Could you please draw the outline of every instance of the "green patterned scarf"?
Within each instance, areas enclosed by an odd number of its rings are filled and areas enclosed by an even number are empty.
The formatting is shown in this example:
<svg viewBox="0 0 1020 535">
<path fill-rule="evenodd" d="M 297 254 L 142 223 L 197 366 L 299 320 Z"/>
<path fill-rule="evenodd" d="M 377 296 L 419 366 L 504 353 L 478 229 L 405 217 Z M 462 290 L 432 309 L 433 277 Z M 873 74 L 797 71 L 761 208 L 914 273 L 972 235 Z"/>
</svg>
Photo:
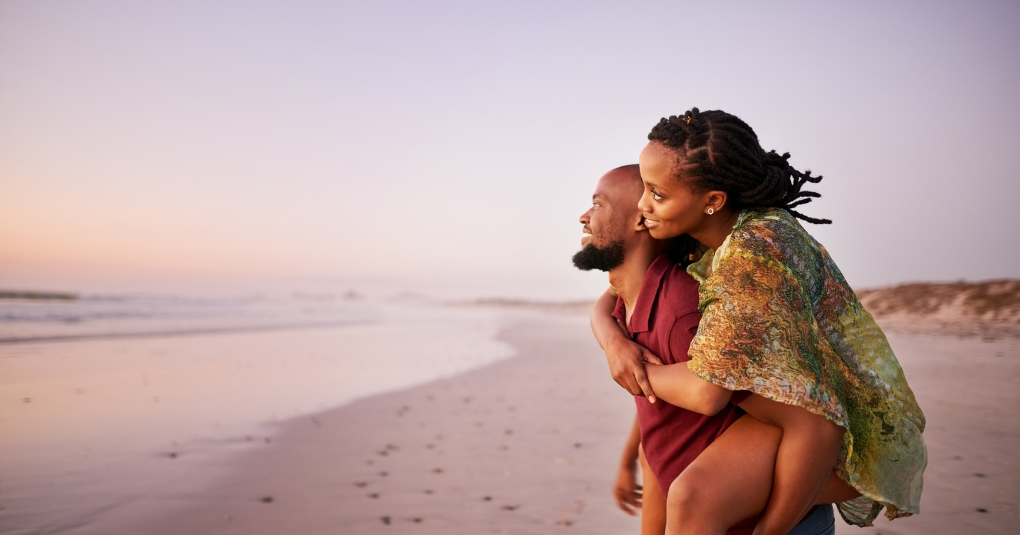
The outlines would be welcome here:
<svg viewBox="0 0 1020 535">
<path fill-rule="evenodd" d="M 824 248 L 811 237 L 789 213 L 778 208 L 742 211 L 732 232 L 718 252 L 708 251 L 701 260 L 687 269 L 700 284 L 700 309 L 704 315 L 690 349 L 691 370 L 702 378 L 731 390 L 749 390 L 775 401 L 802 406 L 847 429 L 837 473 L 863 496 L 837 505 L 847 523 L 869 526 L 884 506 L 890 519 L 918 513 L 927 453 L 921 434 L 926 423 L 884 334 L 850 288 Z"/>
</svg>

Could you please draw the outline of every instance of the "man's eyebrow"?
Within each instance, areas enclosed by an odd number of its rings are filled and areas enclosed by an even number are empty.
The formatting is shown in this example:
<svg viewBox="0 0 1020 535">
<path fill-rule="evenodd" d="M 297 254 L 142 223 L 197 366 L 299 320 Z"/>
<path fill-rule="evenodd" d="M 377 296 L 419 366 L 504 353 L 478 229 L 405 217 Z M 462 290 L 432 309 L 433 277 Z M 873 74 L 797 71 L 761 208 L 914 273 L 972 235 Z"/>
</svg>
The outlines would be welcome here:
<svg viewBox="0 0 1020 535">
<path fill-rule="evenodd" d="M 604 200 L 605 198 L 606 197 L 602 194 L 600 193 L 597 193 L 593 194 L 592 199 L 594 201 L 600 200 Z"/>
</svg>

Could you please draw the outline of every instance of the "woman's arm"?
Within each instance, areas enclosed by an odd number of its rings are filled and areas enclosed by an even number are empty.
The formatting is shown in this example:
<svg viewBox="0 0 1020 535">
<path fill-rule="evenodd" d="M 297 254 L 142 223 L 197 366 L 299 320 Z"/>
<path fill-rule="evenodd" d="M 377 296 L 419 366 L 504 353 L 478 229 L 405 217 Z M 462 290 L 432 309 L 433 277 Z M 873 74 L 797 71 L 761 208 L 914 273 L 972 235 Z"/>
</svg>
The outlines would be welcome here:
<svg viewBox="0 0 1020 535">
<path fill-rule="evenodd" d="M 617 298 L 610 288 L 596 302 L 590 316 L 593 334 L 606 355 L 612 377 L 622 387 L 633 395 L 645 395 L 653 404 L 656 398 L 653 390 L 648 381 L 644 363 L 661 364 L 661 360 L 654 354 L 630 339 L 612 315 Z"/>
<path fill-rule="evenodd" d="M 635 420 L 621 456 L 620 464 L 613 492 L 619 508 L 631 516 L 636 516 L 636 509 L 642 508 L 642 486 L 637 483 L 636 474 L 638 463 L 638 454 L 640 442 L 640 431 L 637 416 L 635 416 Z"/>
<path fill-rule="evenodd" d="M 652 387 L 660 398 L 670 404 L 702 414 L 712 416 L 722 410 L 730 400 L 733 392 L 722 387 L 706 381 L 695 375 L 689 370 L 687 362 L 647 367 L 648 379 Z"/>
</svg>

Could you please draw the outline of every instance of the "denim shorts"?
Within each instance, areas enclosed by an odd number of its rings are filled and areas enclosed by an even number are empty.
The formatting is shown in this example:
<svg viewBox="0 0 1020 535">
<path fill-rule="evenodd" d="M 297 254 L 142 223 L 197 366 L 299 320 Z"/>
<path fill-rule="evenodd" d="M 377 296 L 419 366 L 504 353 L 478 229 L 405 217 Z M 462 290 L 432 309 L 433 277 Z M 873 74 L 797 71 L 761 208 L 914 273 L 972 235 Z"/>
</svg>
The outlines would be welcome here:
<svg viewBox="0 0 1020 535">
<path fill-rule="evenodd" d="M 807 517 L 789 532 L 788 535 L 835 535 L 835 523 L 833 509 L 832 505 L 826 504 L 817 506 L 814 512 Z"/>
</svg>

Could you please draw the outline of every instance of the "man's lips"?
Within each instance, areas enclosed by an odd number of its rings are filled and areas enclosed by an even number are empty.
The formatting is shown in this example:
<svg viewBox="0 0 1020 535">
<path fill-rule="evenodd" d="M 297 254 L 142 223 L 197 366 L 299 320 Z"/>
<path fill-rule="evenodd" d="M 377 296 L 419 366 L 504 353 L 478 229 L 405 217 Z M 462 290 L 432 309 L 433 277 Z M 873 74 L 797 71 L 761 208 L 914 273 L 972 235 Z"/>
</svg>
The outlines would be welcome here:
<svg viewBox="0 0 1020 535">
<path fill-rule="evenodd" d="M 592 235 L 590 229 L 585 228 L 582 230 L 582 234 L 581 243 L 582 247 L 587 245 L 591 240 Z"/>
</svg>

